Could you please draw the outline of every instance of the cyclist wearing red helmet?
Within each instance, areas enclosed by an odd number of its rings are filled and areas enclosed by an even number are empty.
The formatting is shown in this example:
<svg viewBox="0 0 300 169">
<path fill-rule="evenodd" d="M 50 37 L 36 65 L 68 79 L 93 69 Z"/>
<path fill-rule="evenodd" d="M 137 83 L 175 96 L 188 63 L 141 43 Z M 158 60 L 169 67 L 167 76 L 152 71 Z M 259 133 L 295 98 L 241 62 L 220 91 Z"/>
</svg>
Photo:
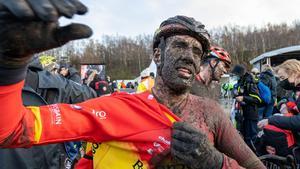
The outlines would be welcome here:
<svg viewBox="0 0 300 169">
<path fill-rule="evenodd" d="M 210 51 L 201 61 L 200 72 L 197 76 L 196 74 L 196 80 L 202 83 L 207 86 L 213 81 L 218 81 L 221 79 L 222 75 L 226 74 L 230 68 L 231 63 L 231 59 L 229 53 L 222 48 L 220 47 L 215 46 L 211 46 Z"/>
</svg>

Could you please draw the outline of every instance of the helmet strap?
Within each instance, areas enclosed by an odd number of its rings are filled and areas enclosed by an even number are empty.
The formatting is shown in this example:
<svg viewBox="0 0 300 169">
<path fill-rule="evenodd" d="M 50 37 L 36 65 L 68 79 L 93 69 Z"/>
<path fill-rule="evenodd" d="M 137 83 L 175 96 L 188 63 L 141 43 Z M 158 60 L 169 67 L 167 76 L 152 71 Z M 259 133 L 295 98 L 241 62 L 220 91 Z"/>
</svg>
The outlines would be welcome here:
<svg viewBox="0 0 300 169">
<path fill-rule="evenodd" d="M 210 60 L 209 63 L 212 73 L 212 80 L 217 80 L 215 74 L 216 68 L 218 65 L 220 61 L 219 59 L 216 59 L 216 64 L 214 66 L 210 63 L 212 62 Z"/>
</svg>

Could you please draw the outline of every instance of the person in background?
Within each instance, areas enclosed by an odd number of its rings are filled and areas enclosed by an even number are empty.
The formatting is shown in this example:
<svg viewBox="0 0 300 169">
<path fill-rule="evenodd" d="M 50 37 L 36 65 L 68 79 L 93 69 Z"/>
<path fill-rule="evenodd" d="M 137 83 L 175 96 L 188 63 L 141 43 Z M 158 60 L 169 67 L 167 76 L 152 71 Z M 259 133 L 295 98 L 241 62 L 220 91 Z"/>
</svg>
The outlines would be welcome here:
<svg viewBox="0 0 300 169">
<path fill-rule="evenodd" d="M 127 81 L 126 88 L 131 88 L 132 84 L 133 83 L 129 81 L 128 83 Z"/>
<path fill-rule="evenodd" d="M 225 97 L 231 98 L 231 93 L 234 87 L 234 84 L 232 83 L 227 82 L 229 83 L 223 83 L 221 86 L 223 90 L 224 94 L 223 92 L 223 98 L 227 98 Z"/>
<path fill-rule="evenodd" d="M 154 85 L 155 80 L 154 79 L 154 73 L 152 72 L 150 73 L 148 68 L 146 69 L 145 70 L 141 72 L 141 81 L 138 85 L 136 92 L 137 93 L 141 93 L 147 91 L 151 91 L 151 90 Z"/>
<path fill-rule="evenodd" d="M 85 83 L 86 85 L 91 87 L 91 83 L 94 81 L 95 83 L 95 81 L 99 81 L 99 77 L 100 78 L 97 73 L 97 70 L 93 69 L 89 70 L 90 71 L 86 74 L 89 76 L 85 79 Z M 93 88 L 94 86 L 94 84 L 93 86 L 92 88 L 95 89 Z"/>
<path fill-rule="evenodd" d="M 242 111 L 242 116 L 243 118 L 242 123 L 242 127 L 241 132 L 247 145 L 255 152 L 255 148 L 254 144 L 258 131 L 257 127 L 258 117 L 258 106 L 262 101 L 260 97 L 259 96 L 259 92 L 257 86 L 257 84 L 254 78 L 251 74 L 247 72 L 245 67 L 242 65 L 236 65 L 231 72 L 239 77 L 239 79 L 237 83 L 237 92 L 235 97 L 236 101 L 240 104 Z"/>
<path fill-rule="evenodd" d="M 287 90 L 292 91 L 299 94 L 300 88 L 300 61 L 295 59 L 290 59 L 275 68 L 275 72 L 277 76 L 278 76 L 280 80 L 278 85 L 280 85 L 283 89 Z M 273 125 L 282 129 L 291 130 L 296 132 L 300 132 L 300 114 L 289 117 L 279 116 L 271 116 L 266 119 L 261 120 L 258 124 L 258 127 L 261 128 L 269 124 Z M 300 97 L 296 93 L 295 98 L 295 102 L 297 106 L 297 109 L 300 110 Z M 298 139 L 297 141 L 299 142 L 299 137 L 297 137 Z"/>
<path fill-rule="evenodd" d="M 277 97 L 277 83 L 271 66 L 267 64 L 266 64 L 264 65 L 263 66 L 263 71 L 260 73 L 259 80 L 266 85 L 270 89 L 271 93 L 271 102 L 268 104 L 263 105 L 261 108 L 260 106 L 258 112 L 259 114 L 259 120 L 262 120 L 263 118 L 267 118 L 271 116 L 273 113 L 273 109 L 276 103 Z"/>
<path fill-rule="evenodd" d="M 286 154 L 292 152 L 296 152 L 294 157 L 296 158 L 296 163 L 297 161 L 299 165 L 299 149 L 291 150 L 294 146 L 299 146 L 300 140 L 299 131 L 300 133 L 300 124 L 299 126 L 300 116 L 299 112 L 300 108 L 300 96 L 299 98 L 300 90 L 300 61 L 295 59 L 291 59 L 284 62 L 275 68 L 275 73 L 279 80 L 278 83 L 279 90 L 278 97 L 279 98 L 277 106 L 279 110 L 279 112 L 284 114 L 280 115 L 274 114 L 274 115 L 262 120 L 257 123 L 258 127 L 264 130 L 268 129 L 270 125 L 285 131 L 286 133 L 290 133 L 292 139 L 288 140 L 292 143 L 294 142 L 294 144 L 291 144 L 287 147 L 280 144 L 274 139 L 266 139 L 272 141 L 270 147 L 273 151 L 273 153 L 278 153 L 285 152 L 282 154 Z M 286 137 L 277 137 L 277 139 L 281 139 Z M 289 95 L 293 92 L 293 96 Z M 288 91 L 290 92 L 285 92 L 285 90 Z M 287 136 L 289 135 L 285 134 Z"/>
<path fill-rule="evenodd" d="M 126 89 L 126 85 L 123 79 L 120 83 L 120 89 Z"/>
<path fill-rule="evenodd" d="M 93 77 L 95 78 L 89 83 L 89 86 L 95 90 L 97 94 L 97 96 L 100 96 L 112 93 L 112 91 L 107 81 L 103 79 L 102 80 L 99 74 L 97 74 Z"/>
<path fill-rule="evenodd" d="M 118 88 L 118 84 L 116 80 L 115 79 L 112 83 L 112 92 L 116 91 Z"/>
<path fill-rule="evenodd" d="M 64 77 L 73 81 L 81 84 L 82 83 L 81 78 L 77 70 L 73 67 L 69 66 L 66 64 L 61 64 L 59 70 L 59 74 L 60 74 Z"/>
<path fill-rule="evenodd" d="M 196 80 L 207 86 L 209 86 L 210 85 L 212 81 L 220 81 L 221 77 L 229 71 L 231 64 L 231 58 L 228 52 L 222 48 L 217 46 L 211 46 L 209 54 L 206 56 L 201 60 L 200 73 L 196 76 Z"/>
<path fill-rule="evenodd" d="M 251 69 L 251 74 L 253 75 L 254 79 L 254 80 L 258 82 L 259 80 L 260 71 L 255 67 Z"/>
<path fill-rule="evenodd" d="M 228 52 L 223 49 L 223 48 L 215 46 L 212 46 L 208 55 L 206 56 L 201 60 L 200 73 L 196 75 L 196 79 L 192 87 L 191 92 L 192 94 L 204 97 L 208 97 L 213 99 L 216 100 L 219 98 L 220 94 L 221 87 L 217 88 L 218 84 L 212 82 L 216 82 L 220 81 L 221 77 L 229 71 L 231 64 L 231 58 Z"/>
<path fill-rule="evenodd" d="M 105 76 L 105 80 L 108 84 L 109 89 L 111 93 L 114 91 L 113 82 L 110 77 L 111 76 L 106 75 L 108 76 Z"/>
<path fill-rule="evenodd" d="M 140 84 L 136 81 L 135 80 L 134 84 L 135 90 L 138 86 Z"/>
<path fill-rule="evenodd" d="M 54 75 L 59 75 L 58 71 L 59 67 L 60 66 L 56 63 L 53 63 L 52 67 L 50 64 L 49 66 L 51 67 L 48 68 L 44 68 Z"/>
</svg>

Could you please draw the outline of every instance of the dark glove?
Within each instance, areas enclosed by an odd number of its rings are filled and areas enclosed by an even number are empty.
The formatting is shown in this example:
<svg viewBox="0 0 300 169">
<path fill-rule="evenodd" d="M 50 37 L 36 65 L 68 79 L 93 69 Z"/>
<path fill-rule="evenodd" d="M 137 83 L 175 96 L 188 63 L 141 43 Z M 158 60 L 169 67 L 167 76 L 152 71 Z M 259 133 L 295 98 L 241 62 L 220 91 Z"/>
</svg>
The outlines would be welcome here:
<svg viewBox="0 0 300 169">
<path fill-rule="evenodd" d="M 0 0 L 0 20 L 14 19 L 27 20 L 29 21 L 34 20 L 40 20 L 48 22 L 51 21 L 56 21 L 60 16 L 64 16 L 70 18 L 75 14 L 85 14 L 87 11 L 87 7 L 77 0 L 8 0 Z"/>
<path fill-rule="evenodd" d="M 206 135 L 201 132 L 196 130 L 186 123 L 182 122 L 176 122 L 173 126 L 171 146 L 171 154 L 174 159 L 183 162 L 187 166 L 193 169 L 217 169 L 222 168 L 223 160 L 223 154 L 218 151 L 209 141 Z"/>
<path fill-rule="evenodd" d="M 71 24 L 61 28 L 58 23 L 58 18 L 62 16 L 71 17 L 75 14 L 83 14 L 87 12 L 87 8 L 77 0 L 0 0 L 0 25 L 1 23 L 0 32 L 0 77 L 7 77 L 5 78 L 0 78 L 0 85 L 5 85 L 15 83 L 24 79 L 25 75 L 26 66 L 30 59 L 32 54 L 40 52 L 60 46 L 72 40 L 90 37 L 92 35 L 92 31 L 88 26 L 80 24 Z"/>
</svg>

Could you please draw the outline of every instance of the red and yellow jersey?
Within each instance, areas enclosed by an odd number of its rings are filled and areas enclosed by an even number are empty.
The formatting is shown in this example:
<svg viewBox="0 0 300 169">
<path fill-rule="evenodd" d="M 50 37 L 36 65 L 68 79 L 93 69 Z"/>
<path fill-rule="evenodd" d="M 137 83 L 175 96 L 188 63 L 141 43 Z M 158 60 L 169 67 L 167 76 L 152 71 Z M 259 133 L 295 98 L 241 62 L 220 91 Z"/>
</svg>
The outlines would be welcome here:
<svg viewBox="0 0 300 169">
<path fill-rule="evenodd" d="M 150 168 L 147 161 L 139 159 L 144 159 L 139 156 L 137 152 L 143 147 L 144 147 L 143 143 L 139 144 L 124 142 L 114 141 L 109 142 L 99 143 L 87 143 L 87 147 L 86 150 L 87 154 L 92 158 L 87 160 L 93 160 L 93 167 L 89 168 L 100 169 L 120 168 L 125 169 L 139 168 L 141 167 L 146 168 Z M 164 147 L 170 145 L 170 141 L 160 135 L 158 139 L 166 145 L 160 145 L 162 143 L 155 141 L 153 142 L 153 148 L 151 148 L 142 150 L 147 152 L 149 154 L 153 154 L 154 150 L 152 149 L 157 149 L 157 152 L 161 153 L 167 151 Z M 173 117 L 166 114 L 171 122 L 177 121 Z M 86 168 L 86 166 L 82 167 L 80 166 L 75 168 L 80 169 Z M 135 164 L 131 166 L 127 163 Z"/>
<path fill-rule="evenodd" d="M 79 104 L 56 104 L 38 107 L 23 107 L 21 97 L 21 89 L 23 86 L 23 81 L 17 84 L 6 86 L 0 86 L 0 101 L 2 109 L 0 112 L 1 116 L 0 121 L 0 147 L 22 147 L 76 140 L 81 140 L 93 142 L 94 160 L 94 168 L 99 169 L 114 169 L 151 168 L 150 160 L 158 154 L 169 151 L 171 130 L 172 122 L 180 120 L 164 106 L 158 103 L 149 92 L 133 95 L 122 93 L 89 100 Z"/>
</svg>

